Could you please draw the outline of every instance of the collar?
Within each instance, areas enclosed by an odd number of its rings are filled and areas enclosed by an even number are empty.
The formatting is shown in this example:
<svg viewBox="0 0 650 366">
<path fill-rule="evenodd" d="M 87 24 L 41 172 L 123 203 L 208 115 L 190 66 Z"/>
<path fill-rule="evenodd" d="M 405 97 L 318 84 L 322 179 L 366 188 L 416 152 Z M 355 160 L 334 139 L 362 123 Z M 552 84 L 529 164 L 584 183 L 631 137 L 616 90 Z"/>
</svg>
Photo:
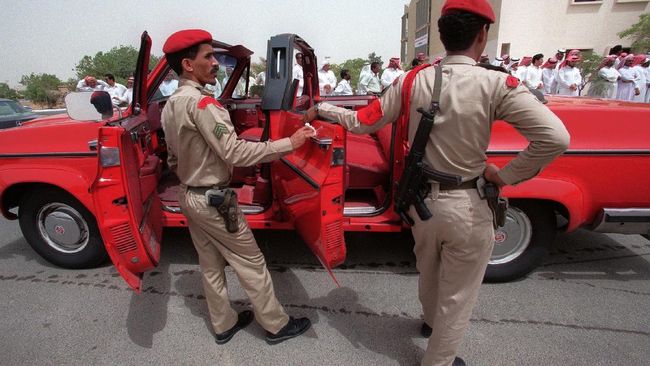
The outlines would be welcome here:
<svg viewBox="0 0 650 366">
<path fill-rule="evenodd" d="M 474 65 L 477 63 L 476 60 L 464 55 L 450 55 L 452 56 L 447 56 L 441 61 L 441 65 L 454 64 L 459 64 Z"/>
<path fill-rule="evenodd" d="M 190 86 L 195 88 L 199 90 L 201 90 L 204 88 L 200 84 L 192 80 L 181 78 L 179 82 L 179 87 L 186 86 Z"/>
</svg>

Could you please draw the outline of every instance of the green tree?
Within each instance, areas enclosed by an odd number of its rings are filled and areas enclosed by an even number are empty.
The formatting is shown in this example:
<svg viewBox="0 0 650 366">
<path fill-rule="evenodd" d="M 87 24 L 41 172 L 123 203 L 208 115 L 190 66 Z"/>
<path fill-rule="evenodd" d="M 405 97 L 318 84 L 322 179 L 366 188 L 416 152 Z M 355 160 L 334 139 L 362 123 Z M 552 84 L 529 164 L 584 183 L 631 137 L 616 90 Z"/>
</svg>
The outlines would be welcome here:
<svg viewBox="0 0 650 366">
<path fill-rule="evenodd" d="M 584 80 L 582 89 L 588 82 L 592 81 L 597 74 L 597 69 L 604 57 L 599 55 L 592 52 L 584 52 L 582 55 L 582 61 L 579 67 L 581 69 Z"/>
<path fill-rule="evenodd" d="M 117 82 L 125 84 L 129 76 L 133 75 L 135 71 L 138 55 L 138 50 L 132 46 L 122 46 L 114 47 L 109 51 L 105 52 L 100 51 L 93 56 L 86 55 L 79 61 L 75 67 L 79 79 L 89 75 L 101 79 L 105 74 L 110 73 L 114 75 Z M 149 69 L 152 70 L 158 63 L 160 58 L 151 54 Z"/>
<path fill-rule="evenodd" d="M 650 13 L 640 14 L 640 20 L 629 28 L 623 31 L 618 33 L 618 36 L 623 39 L 624 38 L 631 38 L 633 41 L 632 46 L 631 44 L 633 53 L 644 53 L 650 51 Z"/>
<path fill-rule="evenodd" d="M 50 107 L 54 107 L 60 97 L 60 93 L 57 89 L 61 83 L 60 79 L 54 75 L 45 73 L 39 74 L 32 73 L 29 75 L 23 75 L 20 82 L 22 85 L 26 86 L 25 97 L 35 102 L 42 103 L 46 103 Z"/>
<path fill-rule="evenodd" d="M 14 89 L 10 88 L 8 84 L 6 83 L 0 83 L 0 98 L 14 99 L 18 99 L 20 97 L 18 93 Z"/>
<path fill-rule="evenodd" d="M 370 63 L 374 62 L 378 62 L 381 64 L 383 64 L 383 62 L 381 58 L 381 56 L 377 56 L 375 52 L 373 52 L 369 54 L 367 60 Z"/>
<path fill-rule="evenodd" d="M 259 73 L 266 70 L 266 59 L 263 57 L 259 57 L 260 62 L 252 62 L 251 65 L 251 75 L 252 77 L 256 77 Z"/>
</svg>

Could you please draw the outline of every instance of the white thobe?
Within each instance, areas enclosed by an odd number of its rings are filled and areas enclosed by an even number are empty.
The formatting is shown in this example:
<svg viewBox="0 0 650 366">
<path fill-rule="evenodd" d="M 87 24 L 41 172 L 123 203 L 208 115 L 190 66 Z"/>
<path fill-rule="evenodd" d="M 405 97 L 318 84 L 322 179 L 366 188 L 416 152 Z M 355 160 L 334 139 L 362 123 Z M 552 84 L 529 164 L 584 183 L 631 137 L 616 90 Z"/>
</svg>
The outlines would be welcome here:
<svg viewBox="0 0 650 366">
<path fill-rule="evenodd" d="M 257 85 L 264 86 L 265 84 L 265 73 L 266 72 L 262 71 L 256 76 L 255 80 L 255 84 Z"/>
<path fill-rule="evenodd" d="M 543 84 L 542 77 L 542 68 L 535 66 L 528 67 L 525 79 L 525 85 L 530 89 L 538 89 L 539 85 Z"/>
<path fill-rule="evenodd" d="M 646 72 L 644 67 L 640 65 L 637 65 L 632 68 L 638 73 L 638 78 L 634 85 L 639 89 L 640 93 L 639 95 L 634 95 L 633 102 L 644 103 L 646 98 L 646 88 L 647 90 L 646 84 L 648 81 L 646 78 Z"/>
<path fill-rule="evenodd" d="M 381 82 L 382 88 L 385 88 L 391 85 L 394 80 L 401 76 L 404 72 L 403 70 L 395 68 L 385 68 L 381 76 Z"/>
<path fill-rule="evenodd" d="M 523 66 L 519 66 L 516 71 L 514 71 L 513 75 L 519 79 L 521 83 L 525 83 L 523 82 L 525 81 L 528 68 L 529 67 Z"/>
<path fill-rule="evenodd" d="M 650 67 L 646 67 L 644 68 L 646 79 L 646 92 L 645 103 L 650 103 Z"/>
<path fill-rule="evenodd" d="M 607 84 L 606 90 L 603 94 L 603 97 L 609 99 L 615 99 L 617 95 L 618 83 L 618 78 L 620 77 L 620 73 L 613 67 L 604 67 L 599 70 L 598 74 L 600 78 L 606 80 Z"/>
<path fill-rule="evenodd" d="M 621 78 L 618 83 L 617 99 L 627 101 L 632 101 L 634 98 L 634 91 L 636 86 L 638 82 L 637 80 L 639 77 L 636 71 L 632 68 L 628 66 L 623 66 L 618 70 L 621 76 Z"/>
<path fill-rule="evenodd" d="M 123 85 L 115 82 L 113 86 L 108 85 L 104 87 L 104 90 L 108 92 L 111 97 L 112 103 L 117 106 L 118 105 L 122 102 L 122 98 L 124 94 L 126 91 L 126 87 Z"/>
<path fill-rule="evenodd" d="M 298 64 L 294 64 L 293 67 L 293 79 L 298 79 L 299 81 L 298 87 L 297 90 L 297 96 L 301 96 L 303 93 L 304 78 L 303 77 L 303 70 L 302 66 Z"/>
<path fill-rule="evenodd" d="M 370 73 L 363 76 L 359 83 L 360 92 L 363 87 L 363 91 L 366 95 L 369 92 L 376 93 L 380 93 L 382 89 L 381 90 L 381 85 L 379 77 L 377 74 Z"/>
<path fill-rule="evenodd" d="M 120 102 L 129 105 L 132 103 L 133 92 L 133 88 L 127 88 L 124 93 L 120 99 Z"/>
<path fill-rule="evenodd" d="M 547 94 L 554 94 L 553 85 L 554 87 L 555 81 L 555 69 L 553 68 L 544 68 L 542 71 L 542 81 L 544 85 L 544 93 Z"/>
<path fill-rule="evenodd" d="M 178 88 L 178 80 L 174 79 L 170 80 L 163 80 L 159 88 L 163 96 L 168 96 L 172 95 L 174 91 Z"/>
<path fill-rule="evenodd" d="M 337 86 L 333 92 L 334 95 L 353 95 L 353 91 L 351 86 L 348 80 L 344 79 L 342 79 Z"/>
<path fill-rule="evenodd" d="M 326 71 L 321 68 L 318 72 L 320 95 L 328 95 L 332 93 L 337 83 L 337 79 L 332 70 L 328 70 Z M 330 86 L 330 90 L 328 93 L 325 89 L 326 84 Z"/>
<path fill-rule="evenodd" d="M 579 96 L 579 91 L 578 89 L 582 82 L 582 78 L 580 74 L 580 70 L 577 68 L 566 65 L 566 66 L 558 70 L 557 80 L 558 86 L 558 94 L 568 96 Z M 576 89 L 571 91 L 570 87 L 571 85 L 575 85 Z"/>
</svg>

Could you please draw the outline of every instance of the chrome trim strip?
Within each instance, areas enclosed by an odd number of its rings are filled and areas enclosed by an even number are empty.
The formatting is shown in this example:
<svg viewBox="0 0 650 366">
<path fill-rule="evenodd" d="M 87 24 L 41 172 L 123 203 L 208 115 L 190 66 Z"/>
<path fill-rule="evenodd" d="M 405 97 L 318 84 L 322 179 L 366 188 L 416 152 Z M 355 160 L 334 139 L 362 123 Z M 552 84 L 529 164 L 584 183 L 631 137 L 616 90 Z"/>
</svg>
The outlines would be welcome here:
<svg viewBox="0 0 650 366">
<path fill-rule="evenodd" d="M 51 158 L 68 157 L 72 158 L 79 157 L 96 157 L 98 152 L 55 152 L 53 153 L 18 153 L 0 154 L 0 158 L 41 158 L 39 157 L 47 158 Z"/>
<path fill-rule="evenodd" d="M 609 233 L 634 234 L 650 234 L 650 208 L 603 208 L 598 215 L 593 225 L 592 230 L 596 232 Z"/>
<path fill-rule="evenodd" d="M 369 215 L 377 213 L 380 208 L 372 207 L 344 207 L 344 216 L 352 216 L 365 215 Z"/>
<path fill-rule="evenodd" d="M 650 155 L 650 150 L 640 149 L 619 149 L 597 150 L 579 150 L 568 150 L 563 153 L 563 155 Z M 520 150 L 488 150 L 486 155 L 515 155 L 521 152 Z"/>
</svg>

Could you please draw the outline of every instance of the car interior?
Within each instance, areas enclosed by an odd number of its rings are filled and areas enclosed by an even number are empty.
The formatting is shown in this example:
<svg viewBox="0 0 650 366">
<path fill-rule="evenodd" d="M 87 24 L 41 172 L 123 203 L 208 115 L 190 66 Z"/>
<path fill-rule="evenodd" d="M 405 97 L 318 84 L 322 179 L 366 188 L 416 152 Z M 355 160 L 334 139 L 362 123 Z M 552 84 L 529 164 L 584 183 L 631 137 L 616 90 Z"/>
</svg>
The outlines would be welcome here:
<svg viewBox="0 0 650 366">
<path fill-rule="evenodd" d="M 346 150 L 345 205 L 344 212 L 345 216 L 370 216 L 381 213 L 388 206 L 392 164 L 392 142 L 396 124 L 390 124 L 375 133 L 361 135 L 346 133 Z M 256 142 L 265 140 L 264 134 L 267 116 L 262 109 L 262 99 L 258 95 L 262 94 L 259 89 L 251 94 L 251 87 L 254 82 L 250 76 L 250 56 L 233 47 L 216 49 L 216 56 L 220 63 L 219 81 L 231 75 L 238 81 L 226 79 L 221 88 L 221 93 L 215 96 L 228 111 L 239 138 Z M 237 191 L 240 208 L 247 214 L 261 213 L 271 206 L 273 200 L 271 185 L 269 164 L 258 164 L 250 167 L 235 167 L 229 186 Z M 168 98 L 158 91 L 150 98 L 147 110 L 149 125 L 156 142 L 155 153 L 164 162 L 158 186 L 158 193 L 163 205 L 163 209 L 169 212 L 180 213 L 177 197 L 180 187 L 178 178 L 167 168 L 164 136 L 161 125 L 161 112 Z M 375 96 L 334 96 L 320 99 L 329 103 L 349 109 L 358 109 L 370 103 Z M 310 97 L 305 90 L 305 94 L 296 97 L 291 112 L 295 112 L 295 117 L 299 119 L 310 104 Z M 222 72 L 225 64 L 228 75 Z M 307 80 L 310 75 L 304 75 Z"/>
</svg>

